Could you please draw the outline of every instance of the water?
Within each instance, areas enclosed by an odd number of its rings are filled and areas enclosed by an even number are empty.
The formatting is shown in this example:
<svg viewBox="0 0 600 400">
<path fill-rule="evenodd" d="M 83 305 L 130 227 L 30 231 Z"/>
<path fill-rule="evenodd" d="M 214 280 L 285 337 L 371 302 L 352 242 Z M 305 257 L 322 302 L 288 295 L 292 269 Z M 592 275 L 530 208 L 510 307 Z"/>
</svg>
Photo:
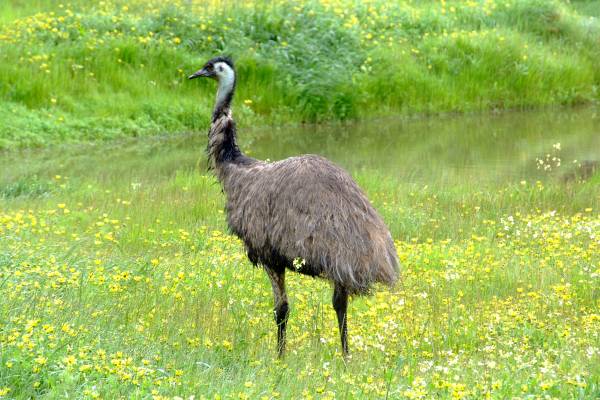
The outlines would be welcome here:
<svg viewBox="0 0 600 400">
<path fill-rule="evenodd" d="M 255 158 L 275 160 L 299 154 L 312 153 L 323 155 L 355 173 L 366 170 L 407 182 L 448 185 L 471 183 L 475 185 L 521 179 L 545 179 L 568 176 L 582 160 L 594 163 L 600 162 L 600 110 L 582 109 L 527 112 L 509 112 L 496 115 L 490 114 L 407 119 L 403 118 L 390 118 L 344 125 L 331 125 L 272 128 L 240 128 L 239 134 L 241 148 Z M 143 179 L 150 180 L 173 175 L 178 171 L 192 169 L 205 165 L 203 150 L 206 144 L 206 134 L 199 134 L 121 141 L 116 143 L 69 146 L 45 150 L 37 150 L 6 154 L 0 157 L 0 185 L 34 174 L 39 177 L 61 175 L 91 178 L 99 182 L 121 180 L 131 181 Z M 539 158 L 549 162 L 550 168 L 539 165 Z"/>
<path fill-rule="evenodd" d="M 254 155 L 260 158 L 280 159 L 294 154 L 317 153 L 336 161 L 351 170 L 374 169 L 386 175 L 413 182 L 435 182 L 451 184 L 469 179 L 486 182 L 519 178 L 542 179 L 549 176 L 564 174 L 573 169 L 573 161 L 591 160 L 596 162 L 600 161 L 600 112 L 589 109 L 547 112 L 511 112 L 498 115 L 454 116 L 410 120 L 396 119 L 385 119 L 340 127 L 330 126 L 274 130 L 252 142 L 250 147 Z M 552 170 L 538 168 L 538 159 L 545 160 L 549 154 Z M 551 161 L 554 156 L 561 160 L 561 166 L 556 168 L 557 161 Z"/>
</svg>

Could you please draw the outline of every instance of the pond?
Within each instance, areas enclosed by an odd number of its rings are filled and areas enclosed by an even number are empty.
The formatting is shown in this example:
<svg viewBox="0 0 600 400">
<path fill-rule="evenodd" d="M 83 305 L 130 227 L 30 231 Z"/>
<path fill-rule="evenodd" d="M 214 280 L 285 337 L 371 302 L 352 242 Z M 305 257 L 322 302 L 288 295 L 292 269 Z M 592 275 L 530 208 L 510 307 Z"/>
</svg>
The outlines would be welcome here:
<svg viewBox="0 0 600 400">
<path fill-rule="evenodd" d="M 495 182 L 516 178 L 527 179 L 543 179 L 549 175 L 567 173 L 583 161 L 596 162 L 600 161 L 600 112 L 589 109 L 540 112 L 513 112 L 496 115 L 452 116 L 409 120 L 403 119 L 385 119 L 345 126 L 328 126 L 305 128 L 273 130 L 250 144 L 254 156 L 261 158 L 280 159 L 294 154 L 317 153 L 332 159 L 351 170 L 364 169 L 375 169 L 384 174 L 415 183 L 436 183 L 448 184 L 461 183 L 465 180 Z"/>
<path fill-rule="evenodd" d="M 272 128 L 240 128 L 238 133 L 241 149 L 255 158 L 275 160 L 298 154 L 313 153 L 323 155 L 355 173 L 366 170 L 396 179 L 417 184 L 455 185 L 468 182 L 474 184 L 497 184 L 514 179 L 543 180 L 553 177 L 566 178 L 577 173 L 578 166 L 584 163 L 583 168 L 595 167 L 600 159 L 600 111 L 590 108 L 576 109 L 436 117 L 402 118 L 390 118 L 342 125 L 338 124 Z M 148 179 L 174 174 L 178 171 L 204 167 L 205 133 L 164 137 L 61 147 L 41 151 L 35 150 L 3 155 L 0 159 L 0 183 L 7 183 L 26 176 L 53 176 L 57 174 L 92 178 L 101 181 Z"/>
</svg>

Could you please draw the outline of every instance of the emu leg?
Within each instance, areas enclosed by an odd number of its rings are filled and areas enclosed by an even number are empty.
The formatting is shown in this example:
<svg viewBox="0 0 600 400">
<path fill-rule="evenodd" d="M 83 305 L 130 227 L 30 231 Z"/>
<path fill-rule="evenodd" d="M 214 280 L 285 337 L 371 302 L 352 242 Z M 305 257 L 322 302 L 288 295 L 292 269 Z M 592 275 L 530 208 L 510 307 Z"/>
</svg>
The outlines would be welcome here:
<svg viewBox="0 0 600 400">
<path fill-rule="evenodd" d="M 265 269 L 270 279 L 273 291 L 274 299 L 274 307 L 275 321 L 277 325 L 278 332 L 277 336 L 278 342 L 278 356 L 282 358 L 285 352 L 286 332 L 286 327 L 289 313 L 288 302 L 285 287 L 285 268 L 280 272 L 265 266 Z"/>
<path fill-rule="evenodd" d="M 347 331 L 347 314 L 348 294 L 345 288 L 338 284 L 336 284 L 334 289 L 333 300 L 332 298 L 333 307 L 337 314 L 338 324 L 340 333 L 342 350 L 344 357 L 348 356 Z"/>
</svg>

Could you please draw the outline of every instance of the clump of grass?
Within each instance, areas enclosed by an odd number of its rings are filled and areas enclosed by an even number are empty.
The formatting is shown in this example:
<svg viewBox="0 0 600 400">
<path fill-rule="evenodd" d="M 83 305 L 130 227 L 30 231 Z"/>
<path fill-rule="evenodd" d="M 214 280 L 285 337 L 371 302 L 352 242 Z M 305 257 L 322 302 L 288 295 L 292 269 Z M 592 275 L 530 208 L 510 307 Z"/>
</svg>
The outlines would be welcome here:
<svg viewBox="0 0 600 400">
<path fill-rule="evenodd" d="M 7 199 L 14 199 L 23 197 L 34 198 L 51 194 L 52 189 L 52 185 L 46 181 L 41 180 L 36 176 L 26 176 L 18 179 L 18 180 L 0 185 L 0 198 Z"/>
<path fill-rule="evenodd" d="M 237 110 L 242 125 L 347 119 L 403 113 L 481 110 L 585 103 L 597 100 L 600 72 L 593 66 L 600 55 L 600 25 L 597 18 L 580 15 L 573 6 L 556 0 L 499 1 L 475 3 L 467 1 L 427 2 L 390 4 L 380 0 L 365 4 L 340 0 L 332 2 L 243 2 L 223 7 L 196 2 L 176 2 L 167 6 L 161 2 L 124 2 L 116 0 L 94 5 L 83 2 L 67 5 L 10 2 L 0 13 L 7 22 L 0 31 L 0 92 L 1 111 L 7 123 L 0 127 L 0 147 L 5 148 L 42 145 L 65 141 L 128 136 L 203 129 L 207 125 L 214 89 L 210 83 L 187 84 L 184 77 L 212 55 L 225 53 L 235 56 L 239 69 L 239 100 Z"/>
</svg>

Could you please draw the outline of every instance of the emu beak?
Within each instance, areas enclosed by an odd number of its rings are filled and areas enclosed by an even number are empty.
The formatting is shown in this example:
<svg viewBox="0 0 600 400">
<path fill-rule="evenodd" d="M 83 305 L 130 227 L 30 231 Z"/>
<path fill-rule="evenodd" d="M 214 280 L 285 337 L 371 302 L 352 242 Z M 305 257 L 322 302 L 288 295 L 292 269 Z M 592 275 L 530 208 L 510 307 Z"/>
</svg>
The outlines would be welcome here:
<svg viewBox="0 0 600 400">
<path fill-rule="evenodd" d="M 210 73 L 204 68 L 196 72 L 189 76 L 188 77 L 189 80 L 199 77 L 209 77 L 210 75 Z"/>
</svg>

